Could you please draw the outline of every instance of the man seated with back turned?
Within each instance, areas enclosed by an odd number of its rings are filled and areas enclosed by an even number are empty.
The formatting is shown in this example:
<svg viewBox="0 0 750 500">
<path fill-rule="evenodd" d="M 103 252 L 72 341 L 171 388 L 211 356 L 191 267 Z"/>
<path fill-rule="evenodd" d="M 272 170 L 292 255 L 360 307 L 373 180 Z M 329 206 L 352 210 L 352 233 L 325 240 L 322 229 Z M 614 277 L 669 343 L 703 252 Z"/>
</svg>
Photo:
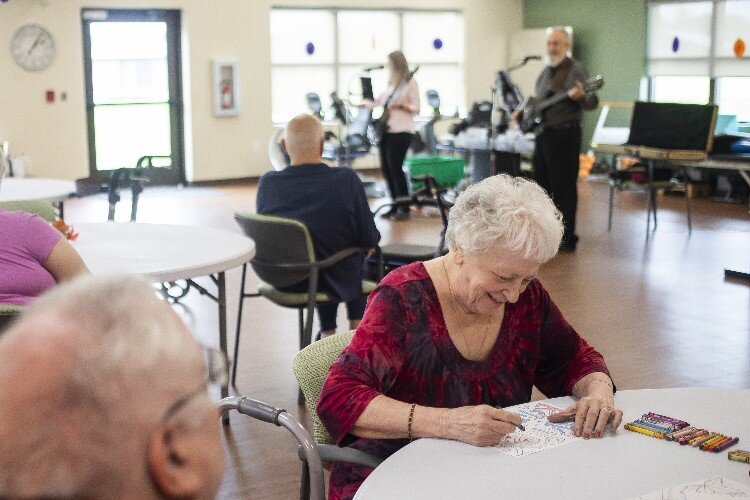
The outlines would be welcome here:
<svg viewBox="0 0 750 500">
<path fill-rule="evenodd" d="M 226 362 L 205 363 L 202 350 L 166 302 L 157 299 L 151 286 L 137 279 L 117 277 L 103 278 L 86 276 L 60 286 L 38 299 L 0 339 L 0 498 L 73 498 L 144 499 L 159 498 L 214 499 L 224 470 L 224 453 L 217 410 L 208 397 L 206 383 L 226 374 Z"/>
<path fill-rule="evenodd" d="M 324 132 L 321 123 L 312 115 L 299 115 L 288 123 L 281 143 L 291 160 L 291 165 L 281 171 L 274 171 L 264 174 L 260 180 L 257 196 L 257 213 L 295 219 L 305 224 L 311 235 L 317 259 L 324 259 L 348 247 L 373 248 L 379 243 L 380 237 L 367 202 L 362 182 L 353 170 L 348 168 L 332 168 L 322 162 Z M 331 298 L 333 304 L 317 307 L 321 329 L 326 336 L 335 333 L 338 303 L 346 302 L 350 329 L 356 328 L 364 312 L 366 299 L 361 290 L 363 255 L 357 254 L 321 271 L 319 289 Z M 285 289 L 289 291 L 306 291 L 308 286 L 306 282 Z"/>
</svg>

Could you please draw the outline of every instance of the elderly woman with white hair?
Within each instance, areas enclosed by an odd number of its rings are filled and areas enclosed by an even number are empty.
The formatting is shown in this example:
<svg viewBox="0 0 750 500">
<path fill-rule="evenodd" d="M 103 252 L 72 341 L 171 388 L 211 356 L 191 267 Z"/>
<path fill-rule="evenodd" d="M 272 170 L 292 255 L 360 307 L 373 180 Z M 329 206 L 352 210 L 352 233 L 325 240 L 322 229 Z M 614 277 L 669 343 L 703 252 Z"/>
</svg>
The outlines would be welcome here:
<svg viewBox="0 0 750 500">
<path fill-rule="evenodd" d="M 535 183 L 502 175 L 489 178 L 462 192 L 450 213 L 447 234 L 449 254 L 429 261 L 410 264 L 390 273 L 370 296 L 365 314 L 351 342 L 331 368 L 316 409 L 335 442 L 385 458 L 417 437 L 449 438 L 479 446 L 497 445 L 522 422 L 519 416 L 502 408 L 531 401 L 532 385 L 549 397 L 575 395 L 579 401 L 549 420 L 560 421 L 575 417 L 574 433 L 585 438 L 601 436 L 607 425 L 613 430 L 621 424 L 622 412 L 614 408 L 614 387 L 603 359 L 566 321 L 536 277 L 541 265 L 555 256 L 563 234 L 561 216 L 546 193 Z M 331 473 L 330 498 L 350 498 L 372 469 L 348 464 L 334 464 Z"/>
</svg>

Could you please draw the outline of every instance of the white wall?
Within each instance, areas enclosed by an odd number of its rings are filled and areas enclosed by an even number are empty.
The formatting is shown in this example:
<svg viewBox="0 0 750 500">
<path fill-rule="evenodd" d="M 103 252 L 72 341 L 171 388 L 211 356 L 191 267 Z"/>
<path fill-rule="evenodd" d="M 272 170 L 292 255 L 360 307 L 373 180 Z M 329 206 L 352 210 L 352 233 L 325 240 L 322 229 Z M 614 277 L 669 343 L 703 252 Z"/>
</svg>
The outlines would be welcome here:
<svg viewBox="0 0 750 500">
<path fill-rule="evenodd" d="M 188 148 L 186 162 L 193 165 L 192 181 L 258 176 L 269 169 L 266 147 L 271 131 L 271 91 L 269 13 L 272 6 L 298 6 L 442 9 L 458 9 L 464 12 L 466 39 L 465 69 L 467 102 L 488 99 L 494 72 L 507 64 L 509 35 L 522 28 L 522 0 L 370 0 L 365 3 L 354 0 L 318 0 L 311 2 L 300 0 L 50 0 L 11 0 L 0 5 L 0 138 L 9 140 L 14 154 L 26 153 L 34 164 L 34 175 L 72 179 L 88 176 L 88 153 L 82 39 L 80 12 L 82 8 L 169 8 L 182 10 L 183 29 L 188 45 L 185 67 L 189 69 L 189 85 L 191 97 L 186 110 L 192 117 L 186 124 L 186 139 L 192 135 L 192 152 Z M 20 25 L 37 22 L 49 29 L 57 43 L 57 55 L 51 66 L 42 72 L 28 72 L 16 65 L 7 49 L 11 35 Z M 240 64 L 242 102 L 240 117 L 218 118 L 212 115 L 211 80 L 211 60 L 216 58 L 237 58 Z M 67 101 L 47 104 L 44 99 L 46 89 L 67 93 Z"/>
</svg>

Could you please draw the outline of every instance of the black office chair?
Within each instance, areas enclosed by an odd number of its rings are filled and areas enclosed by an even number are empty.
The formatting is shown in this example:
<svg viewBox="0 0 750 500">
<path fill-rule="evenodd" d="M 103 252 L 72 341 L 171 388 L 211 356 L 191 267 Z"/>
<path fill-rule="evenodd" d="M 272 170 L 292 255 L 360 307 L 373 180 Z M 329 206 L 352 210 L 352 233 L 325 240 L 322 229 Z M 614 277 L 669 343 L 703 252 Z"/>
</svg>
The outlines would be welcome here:
<svg viewBox="0 0 750 500">
<path fill-rule="evenodd" d="M 378 279 L 392 270 L 401 266 L 414 262 L 430 260 L 448 252 L 445 246 L 445 235 L 448 223 L 447 212 L 452 207 L 452 203 L 446 199 L 444 191 L 440 190 L 435 179 L 427 175 L 412 177 L 413 182 L 423 182 L 423 187 L 415 191 L 408 197 L 398 198 L 393 202 L 382 205 L 374 213 L 376 217 L 382 210 L 396 206 L 433 206 L 437 208 L 441 217 L 442 225 L 439 244 L 435 246 L 400 243 L 393 243 L 381 246 L 377 250 L 370 262 L 371 266 L 375 265 L 378 272 Z"/>
<path fill-rule="evenodd" d="M 305 225 L 293 219 L 249 213 L 236 213 L 235 219 L 244 231 L 255 243 L 255 256 L 250 262 L 253 269 L 263 282 L 259 287 L 257 293 L 246 293 L 245 286 L 247 266 L 243 264 L 232 374 L 232 384 L 235 386 L 242 312 L 244 299 L 254 297 L 263 297 L 280 306 L 297 309 L 299 316 L 299 345 L 301 350 L 312 342 L 313 311 L 317 305 L 331 303 L 328 296 L 318 291 L 320 271 L 360 252 L 366 252 L 370 249 L 358 247 L 348 247 L 323 260 L 316 260 L 312 239 Z M 306 280 L 310 283 L 306 293 L 294 293 L 280 290 Z M 377 287 L 376 283 L 362 280 L 362 294 L 367 295 Z M 300 404 L 304 400 L 300 391 Z"/>
</svg>

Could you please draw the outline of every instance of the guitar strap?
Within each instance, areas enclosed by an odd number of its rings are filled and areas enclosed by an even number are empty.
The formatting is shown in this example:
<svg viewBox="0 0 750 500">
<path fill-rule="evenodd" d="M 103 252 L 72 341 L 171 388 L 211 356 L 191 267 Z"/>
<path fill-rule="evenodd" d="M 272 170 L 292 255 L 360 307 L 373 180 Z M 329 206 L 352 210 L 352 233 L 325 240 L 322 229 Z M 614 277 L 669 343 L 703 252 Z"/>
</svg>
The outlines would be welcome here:
<svg viewBox="0 0 750 500">
<path fill-rule="evenodd" d="M 571 59 L 566 57 L 558 66 L 552 69 L 553 73 L 551 83 L 551 90 L 553 94 L 563 91 L 563 86 L 567 80 L 573 64 Z"/>
</svg>

